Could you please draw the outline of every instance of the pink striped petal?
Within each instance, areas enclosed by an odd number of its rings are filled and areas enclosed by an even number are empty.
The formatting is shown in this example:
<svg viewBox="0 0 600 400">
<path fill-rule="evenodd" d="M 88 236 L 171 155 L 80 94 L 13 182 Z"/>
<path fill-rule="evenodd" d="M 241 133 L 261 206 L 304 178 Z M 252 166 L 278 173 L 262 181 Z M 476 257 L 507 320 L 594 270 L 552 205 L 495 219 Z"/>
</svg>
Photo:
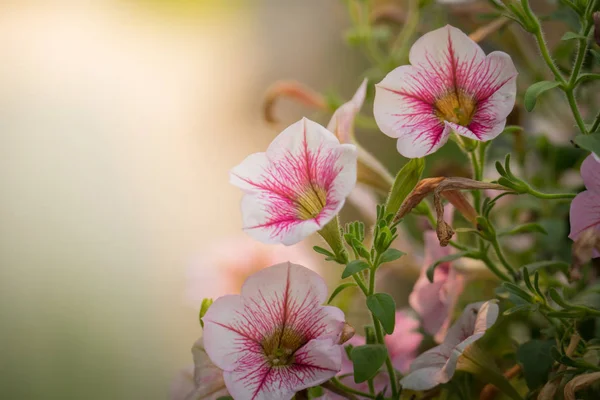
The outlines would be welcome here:
<svg viewBox="0 0 600 400">
<path fill-rule="evenodd" d="M 597 226 L 600 230 L 600 192 L 594 192 L 589 190 L 579 193 L 573 200 L 570 209 L 570 222 L 571 230 L 569 236 L 570 239 L 574 240 L 584 231 L 595 226 Z"/>
<path fill-rule="evenodd" d="M 230 172 L 230 182 L 241 188 L 246 194 L 242 201 L 242 211 L 245 231 L 258 240 L 267 243 L 282 243 L 288 245 L 294 244 L 320 229 L 334 217 L 342 207 L 346 198 L 354 187 L 356 182 L 356 147 L 349 144 L 340 144 L 335 135 L 316 123 L 307 119 L 303 119 L 284 130 L 271 144 L 265 153 L 252 154 Z"/>
<path fill-rule="evenodd" d="M 368 79 L 364 79 L 351 100 L 338 108 L 334 113 L 326 128 L 335 134 L 341 143 L 352 143 L 353 128 L 354 120 L 363 105 L 366 95 Z"/>
<path fill-rule="evenodd" d="M 514 106 L 516 94 L 516 70 L 509 56 L 500 52 L 493 52 L 486 57 L 482 49 L 466 35 L 458 29 L 449 25 L 424 35 L 414 43 L 409 55 L 411 65 L 398 67 L 384 78 L 376 87 L 374 114 L 376 121 L 383 133 L 398 139 L 398 151 L 406 157 L 420 157 L 434 152 L 446 142 L 451 132 L 482 141 L 490 140 L 502 132 L 508 115 Z"/>
<path fill-rule="evenodd" d="M 224 377 L 228 390 L 235 398 L 254 399 L 290 398 L 295 391 L 318 384 L 334 376 L 341 368 L 341 346 L 337 344 L 344 325 L 344 313 L 335 307 L 321 306 L 327 295 L 327 286 L 320 276 L 304 267 L 289 263 L 283 263 L 262 270 L 254 274 L 244 283 L 240 296 L 224 296 L 215 301 L 203 319 L 204 323 L 204 343 L 208 354 L 213 362 L 225 371 Z M 277 349 L 289 351 L 284 355 L 272 351 Z"/>
</svg>

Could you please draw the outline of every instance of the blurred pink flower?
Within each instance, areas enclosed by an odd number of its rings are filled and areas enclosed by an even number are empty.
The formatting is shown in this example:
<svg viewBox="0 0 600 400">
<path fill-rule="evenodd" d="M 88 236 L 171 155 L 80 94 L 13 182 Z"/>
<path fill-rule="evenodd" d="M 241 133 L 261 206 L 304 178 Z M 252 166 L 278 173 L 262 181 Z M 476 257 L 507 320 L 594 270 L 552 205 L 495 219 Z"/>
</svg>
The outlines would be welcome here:
<svg viewBox="0 0 600 400">
<path fill-rule="evenodd" d="M 204 317 L 204 343 L 206 351 L 213 363 L 224 371 L 223 376 L 228 392 L 236 399 L 266 400 L 271 399 L 291 399 L 297 391 L 321 384 L 337 374 L 341 368 L 343 348 L 338 344 L 344 327 L 344 313 L 336 307 L 322 306 L 327 297 L 327 286 L 319 275 L 299 265 L 283 263 L 262 270 L 249 277 L 243 285 L 241 295 L 229 295 L 221 297 L 214 302 Z"/>
<path fill-rule="evenodd" d="M 508 114 L 512 111 L 515 102 L 517 72 L 509 55 L 496 51 L 486 56 L 478 44 L 457 28 L 448 25 L 424 35 L 413 44 L 409 56 L 411 65 L 400 66 L 388 74 L 376 87 L 374 114 L 376 121 L 383 133 L 398 140 L 397 149 L 403 156 L 411 158 L 421 157 L 434 152 L 446 143 L 452 132 L 474 140 L 485 141 L 493 139 L 503 131 Z"/>
<path fill-rule="evenodd" d="M 451 247 L 441 247 L 435 231 L 429 231 L 424 234 L 425 255 L 420 275 L 409 297 L 409 303 L 421 318 L 424 330 L 429 334 L 434 335 L 434 339 L 439 343 L 443 341 L 452 318 L 453 311 L 460 295 L 464 289 L 465 277 L 453 268 L 450 262 L 445 262 L 437 266 L 434 272 L 433 284 L 429 280 L 426 274 L 428 267 L 441 258 L 450 255 L 452 251 Z"/>
<path fill-rule="evenodd" d="M 194 343 L 192 348 L 192 352 L 194 360 L 194 365 L 181 371 L 173 383 L 171 390 L 170 400 L 216 400 L 221 397 L 229 395 L 223 379 L 223 371 L 214 365 L 210 360 L 203 347 L 203 339 L 201 338 Z"/>
<path fill-rule="evenodd" d="M 469 304 L 459 319 L 449 330 L 447 336 L 442 344 L 427 351 L 415 359 L 410 368 L 410 373 L 401 380 L 402 386 L 407 389 L 421 391 L 430 389 L 440 384 L 447 383 L 452 377 L 456 369 L 457 363 L 459 358 L 469 345 L 480 339 L 495 322 L 499 311 L 497 304 L 491 301 Z"/>
<path fill-rule="evenodd" d="M 292 246 L 276 245 L 269 245 L 258 242 L 246 235 L 240 235 L 210 242 L 202 252 L 198 259 L 188 268 L 185 295 L 186 301 L 195 308 L 199 308 L 204 298 L 216 298 L 228 294 L 239 294 L 243 283 L 250 275 L 269 266 L 286 261 L 307 266 L 318 272 L 318 264 L 312 252 L 303 242 Z"/>
<path fill-rule="evenodd" d="M 256 153 L 249 156 L 230 172 L 230 182 L 245 192 L 241 205 L 243 218 L 244 230 L 257 240 L 266 243 L 279 243 L 291 245 L 299 242 L 311 234 L 320 230 L 339 213 L 346 199 L 356 184 L 356 170 L 357 154 L 355 146 L 350 144 L 341 144 L 334 134 L 315 122 L 304 118 L 287 128 L 274 139 L 265 153 Z"/>
<path fill-rule="evenodd" d="M 600 234 L 600 164 L 593 155 L 589 155 L 584 161 L 581 167 L 581 175 L 587 190 L 580 193 L 573 199 L 570 209 L 570 221 L 571 229 L 569 237 L 574 241 L 585 231 L 589 229 L 596 229 Z M 593 257 L 600 257 L 600 253 L 595 248 L 593 251 Z"/>
<path fill-rule="evenodd" d="M 417 330 L 419 326 L 419 321 L 402 311 L 396 311 L 396 323 L 394 332 L 390 335 L 385 335 L 385 343 L 394 367 L 403 374 L 408 371 L 410 364 L 415 358 L 423 337 Z M 345 351 L 343 355 L 342 367 L 338 375 L 340 381 L 351 388 L 365 392 L 369 391 L 367 381 L 359 384 L 354 382 L 353 373 L 353 365 Z M 389 388 L 389 379 L 387 374 L 382 372 L 378 374 L 374 380 L 374 384 L 376 392 L 382 391 L 387 385 L 388 389 L 387 395 L 390 395 Z M 361 346 L 366 343 L 364 336 L 356 335 L 344 344 L 346 345 Z M 333 400 L 343 399 L 343 397 L 327 391 L 325 398 Z"/>
</svg>

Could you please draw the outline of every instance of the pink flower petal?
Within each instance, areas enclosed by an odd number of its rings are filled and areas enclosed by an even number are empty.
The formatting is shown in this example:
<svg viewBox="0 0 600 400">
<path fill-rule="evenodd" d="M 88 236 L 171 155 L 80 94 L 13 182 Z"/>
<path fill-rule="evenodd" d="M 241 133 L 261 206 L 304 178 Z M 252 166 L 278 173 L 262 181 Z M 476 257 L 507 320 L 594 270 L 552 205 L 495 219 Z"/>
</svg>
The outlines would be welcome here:
<svg viewBox="0 0 600 400">
<path fill-rule="evenodd" d="M 409 369 L 411 363 L 415 358 L 419 347 L 423 339 L 423 335 L 417 332 L 419 325 L 419 321 L 401 310 L 396 313 L 396 324 L 393 334 L 385 336 L 385 343 L 394 367 L 402 373 L 406 373 Z"/>
<path fill-rule="evenodd" d="M 247 192 L 242 201 L 242 211 L 245 231 L 258 240 L 268 243 L 294 244 L 323 227 L 339 212 L 356 182 L 356 147 L 349 144 L 340 144 L 335 135 L 316 123 L 305 118 L 286 129 L 273 141 L 265 153 L 252 154 L 230 172 L 230 182 Z"/>
<path fill-rule="evenodd" d="M 467 347 L 482 337 L 485 333 L 495 322 L 498 316 L 498 307 L 494 302 L 488 301 L 468 305 L 459 319 L 449 330 L 447 336 L 442 344 L 427 351 L 420 356 L 411 364 L 410 373 L 401 380 L 403 387 L 413 390 L 428 390 L 440 384 L 448 382 L 453 376 L 459 358 Z"/>
<path fill-rule="evenodd" d="M 389 73 L 376 87 L 376 94 L 374 102 L 374 116 L 378 125 L 384 134 L 398 139 L 397 150 L 405 157 L 420 157 L 434 152 L 447 142 L 450 131 L 436 115 L 433 104 L 438 96 L 442 95 L 445 89 L 444 84 L 439 78 L 426 71 L 421 71 L 411 66 L 401 66 Z"/>
<path fill-rule="evenodd" d="M 574 240 L 584 231 L 597 225 L 600 229 L 600 191 L 594 192 L 589 189 L 578 194 L 572 201 L 570 208 L 570 222 L 571 230 L 569 236 L 570 239 Z"/>
<path fill-rule="evenodd" d="M 514 106 L 516 95 L 516 80 L 517 72 L 509 56 L 500 52 L 494 52 L 487 56 L 479 46 L 460 30 L 448 25 L 424 35 L 415 42 L 408 56 L 412 65 L 398 67 L 386 76 L 376 87 L 374 114 L 376 121 L 383 133 L 398 139 L 398 152 L 407 157 L 420 157 L 434 152 L 446 142 L 451 132 L 478 140 L 490 140 L 502 132 L 508 115 Z"/>
<path fill-rule="evenodd" d="M 341 368 L 341 346 L 337 345 L 344 323 L 344 313 L 335 307 L 321 306 L 327 295 L 327 286 L 320 276 L 304 267 L 285 262 L 262 270 L 249 277 L 243 286 L 241 296 L 224 296 L 215 301 L 204 318 L 204 341 L 207 352 L 214 363 L 225 371 L 224 375 L 228 390 L 234 397 L 258 399 L 290 398 L 296 390 L 315 385 L 334 376 Z M 284 331 L 291 334 L 301 347 L 294 347 L 290 363 L 272 367 L 265 351 L 265 343 L 277 337 L 280 342 L 284 336 L 275 336 Z"/>
<path fill-rule="evenodd" d="M 598 162 L 592 154 L 586 158 L 582 164 L 580 172 L 587 189 L 590 190 L 600 192 L 600 162 Z"/>
<path fill-rule="evenodd" d="M 351 100 L 341 106 L 336 110 L 327 126 L 327 129 L 335 134 L 342 143 L 352 143 L 353 125 L 355 116 L 360 110 L 365 100 L 368 80 L 364 79 Z"/>
</svg>

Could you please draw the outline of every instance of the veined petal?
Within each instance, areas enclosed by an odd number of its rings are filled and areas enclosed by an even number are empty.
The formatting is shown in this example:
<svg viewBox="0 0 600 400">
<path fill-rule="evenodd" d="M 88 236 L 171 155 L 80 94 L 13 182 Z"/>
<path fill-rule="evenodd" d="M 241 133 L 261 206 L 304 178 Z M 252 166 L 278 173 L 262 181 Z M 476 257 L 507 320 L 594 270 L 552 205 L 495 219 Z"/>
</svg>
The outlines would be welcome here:
<svg viewBox="0 0 600 400">
<path fill-rule="evenodd" d="M 430 389 L 440 384 L 448 382 L 452 378 L 445 373 L 444 368 L 450 356 L 452 349 L 442 344 L 431 349 L 423 353 L 413 361 L 410 367 L 410 373 L 404 377 L 401 381 L 402 386 L 407 389 L 420 391 Z"/>
<path fill-rule="evenodd" d="M 445 92 L 445 81 L 438 76 L 426 71 L 422 71 L 412 66 L 400 66 L 388 74 L 376 87 L 376 93 L 374 103 L 374 117 L 379 127 L 385 135 L 398 139 L 398 151 L 405 157 L 420 157 L 434 152 L 446 142 L 450 133 L 436 114 L 436 110 L 434 104 L 437 98 Z"/>
<path fill-rule="evenodd" d="M 330 339 L 321 340 L 317 339 L 309 342 L 295 353 L 295 361 L 291 366 L 275 368 L 269 367 L 267 363 L 250 364 L 230 372 L 225 372 L 225 382 L 232 396 L 239 399 L 258 400 L 291 399 L 297 391 L 321 384 L 336 375 L 341 366 L 342 349 Z"/>
<path fill-rule="evenodd" d="M 596 225 L 600 230 L 600 191 L 596 192 L 589 189 L 578 194 L 572 201 L 570 208 L 570 222 L 571 230 L 569 236 L 570 239 L 575 240 L 582 232 Z M 591 162 L 595 162 L 593 158 Z"/>
<path fill-rule="evenodd" d="M 213 364 L 205 351 L 203 343 L 203 338 L 199 338 L 192 348 L 192 352 L 194 360 L 194 373 L 195 391 L 186 398 L 186 400 L 215 400 L 223 396 L 227 396 L 228 394 L 223 377 L 223 371 Z"/>
<path fill-rule="evenodd" d="M 269 243 L 293 244 L 321 228 L 337 214 L 343 205 L 346 198 L 356 183 L 356 148 L 349 144 L 341 145 L 335 135 L 316 123 L 305 118 L 284 130 L 271 144 L 266 153 L 252 154 L 230 172 L 230 182 L 246 191 L 242 204 L 245 230 L 259 240 Z"/>
<path fill-rule="evenodd" d="M 449 330 L 444 343 L 446 346 L 456 347 L 466 341 L 470 341 L 466 344 L 472 343 L 469 338 L 474 335 L 479 335 L 478 338 L 482 336 L 495 322 L 498 316 L 499 310 L 498 306 L 492 301 L 473 303 L 466 306 L 461 316 L 453 326 Z"/>
<path fill-rule="evenodd" d="M 354 119 L 361 108 L 365 100 L 368 80 L 364 79 L 351 100 L 345 103 L 336 110 L 333 115 L 327 126 L 327 129 L 335 134 L 341 143 L 352 143 L 353 127 Z"/>
<path fill-rule="evenodd" d="M 581 175 L 585 184 L 587 189 L 590 190 L 600 192 L 600 162 L 596 160 L 595 155 L 593 154 L 586 158 L 582 164 L 581 169 Z"/>
</svg>

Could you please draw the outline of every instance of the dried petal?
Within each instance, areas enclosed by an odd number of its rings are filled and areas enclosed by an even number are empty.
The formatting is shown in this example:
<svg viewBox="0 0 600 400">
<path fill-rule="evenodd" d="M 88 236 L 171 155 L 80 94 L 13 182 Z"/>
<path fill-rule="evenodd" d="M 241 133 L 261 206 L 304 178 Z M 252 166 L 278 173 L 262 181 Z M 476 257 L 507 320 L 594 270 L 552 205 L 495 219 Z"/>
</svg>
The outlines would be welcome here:
<svg viewBox="0 0 600 400">
<path fill-rule="evenodd" d="M 319 93 L 299 82 L 295 81 L 280 81 L 276 82 L 268 88 L 266 93 L 263 108 L 263 113 L 265 120 L 269 123 L 275 124 L 279 121 L 275 117 L 273 111 L 275 105 L 278 99 L 282 97 L 287 97 L 295 100 L 303 104 L 319 109 L 326 109 L 327 107 L 324 97 Z"/>
<path fill-rule="evenodd" d="M 575 392 L 585 388 L 593 384 L 600 379 L 600 372 L 596 372 L 592 373 L 589 373 L 576 376 L 569 381 L 566 385 L 564 389 L 564 396 L 565 400 L 576 400 Z"/>
</svg>

